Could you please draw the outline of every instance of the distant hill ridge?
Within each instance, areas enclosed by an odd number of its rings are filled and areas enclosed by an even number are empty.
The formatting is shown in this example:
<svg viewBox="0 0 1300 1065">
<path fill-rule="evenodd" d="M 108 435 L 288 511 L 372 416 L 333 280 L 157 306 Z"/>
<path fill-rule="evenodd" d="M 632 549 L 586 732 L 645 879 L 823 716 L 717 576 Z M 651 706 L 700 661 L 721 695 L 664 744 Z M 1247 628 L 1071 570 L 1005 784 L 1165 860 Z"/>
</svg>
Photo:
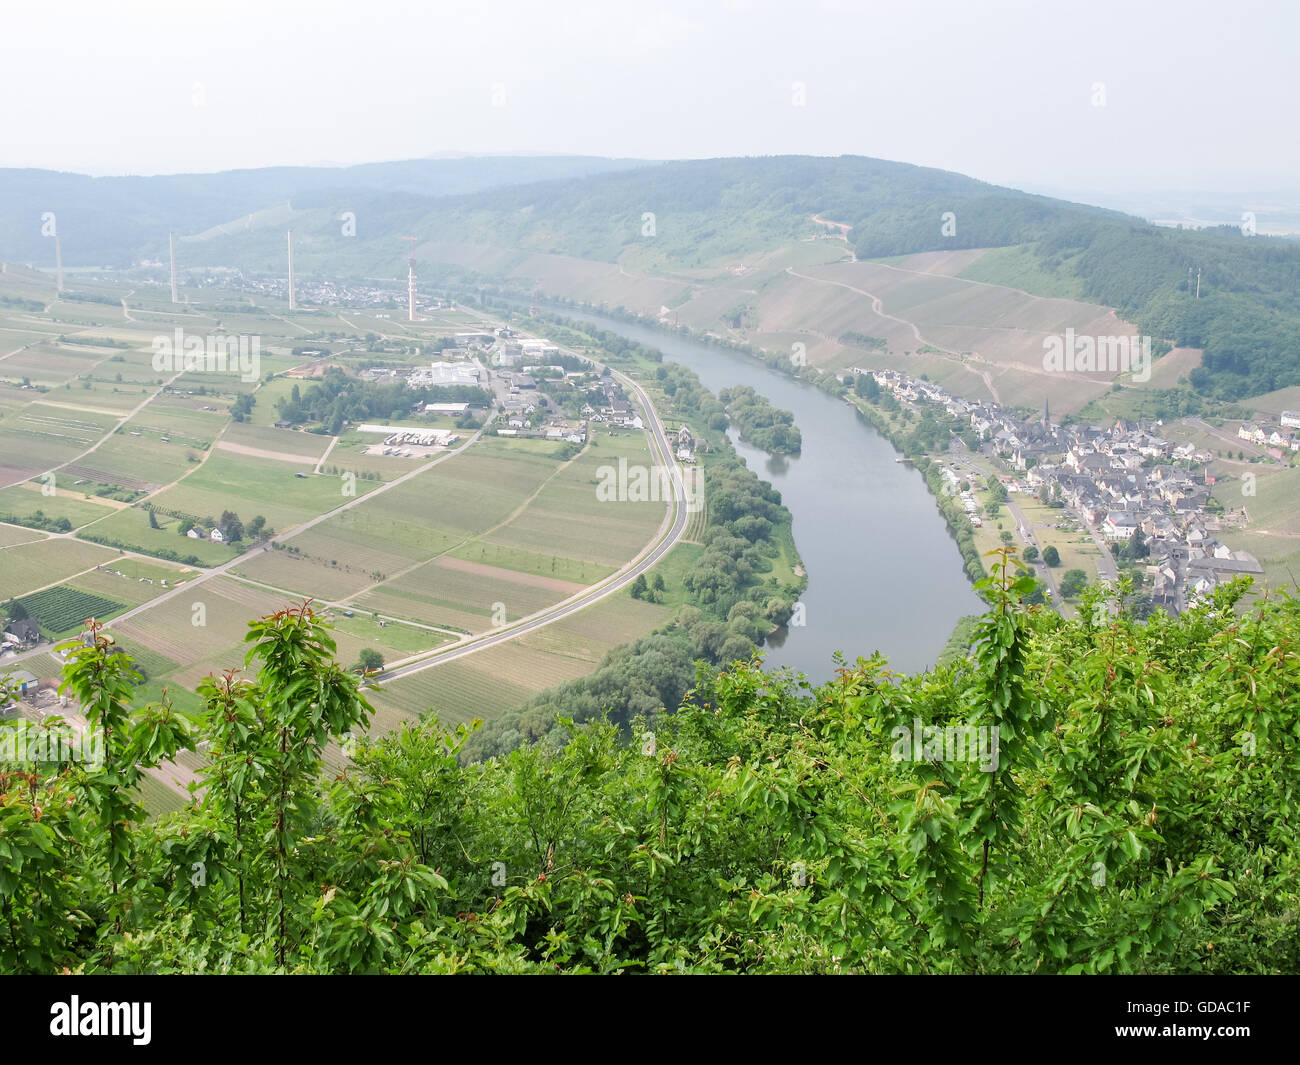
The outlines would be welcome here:
<svg viewBox="0 0 1300 1065">
<path fill-rule="evenodd" d="M 1044 272 L 1077 287 L 1084 298 L 1114 308 L 1145 333 L 1206 352 L 1191 384 L 1204 393 L 1231 400 L 1300 383 L 1300 241 L 1244 234 L 1232 227 L 1195 231 L 1166 229 L 1118 212 L 1021 192 L 951 172 L 866 157 L 777 156 L 664 162 L 568 157 L 502 157 L 403 161 L 342 168 L 275 168 L 165 177 L 97 178 L 30 170 L 0 170 L 0 258 L 49 264 L 53 253 L 39 229 L 42 211 L 57 212 L 65 265 L 125 265 L 164 254 L 169 227 L 183 237 L 185 265 L 238 265 L 254 270 L 280 260 L 285 225 L 294 227 L 302 270 L 350 276 L 395 272 L 403 252 L 398 238 L 405 235 L 617 263 L 629 251 L 669 265 L 703 269 L 735 257 L 774 250 L 820 230 L 812 215 L 852 225 L 847 238 L 859 259 L 928 251 L 1017 246 Z M 258 211 L 292 205 L 260 220 Z"/>
</svg>

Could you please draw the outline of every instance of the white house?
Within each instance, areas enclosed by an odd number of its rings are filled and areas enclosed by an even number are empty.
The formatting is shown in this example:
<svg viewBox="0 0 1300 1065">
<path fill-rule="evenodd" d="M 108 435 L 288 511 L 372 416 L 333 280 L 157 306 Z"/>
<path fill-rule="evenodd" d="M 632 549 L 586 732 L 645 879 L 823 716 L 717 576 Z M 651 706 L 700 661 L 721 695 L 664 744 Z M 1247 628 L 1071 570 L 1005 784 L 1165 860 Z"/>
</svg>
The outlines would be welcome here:
<svg viewBox="0 0 1300 1065">
<path fill-rule="evenodd" d="M 1129 511 L 1109 511 L 1103 524 L 1103 532 L 1107 539 L 1116 541 L 1132 539 L 1137 529 L 1137 522 Z"/>
</svg>

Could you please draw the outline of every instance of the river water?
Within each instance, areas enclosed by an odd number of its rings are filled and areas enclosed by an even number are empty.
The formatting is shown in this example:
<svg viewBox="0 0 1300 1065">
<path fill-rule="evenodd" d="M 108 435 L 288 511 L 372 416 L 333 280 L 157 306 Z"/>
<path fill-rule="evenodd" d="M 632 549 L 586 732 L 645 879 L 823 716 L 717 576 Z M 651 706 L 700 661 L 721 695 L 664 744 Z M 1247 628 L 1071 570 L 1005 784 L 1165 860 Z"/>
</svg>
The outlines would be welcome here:
<svg viewBox="0 0 1300 1065">
<path fill-rule="evenodd" d="M 878 650 L 887 655 L 893 670 L 916 672 L 933 665 L 961 615 L 981 612 L 984 606 L 964 575 L 962 558 L 920 473 L 897 459 L 895 449 L 847 403 L 745 355 L 652 328 L 567 308 L 558 311 L 662 351 L 666 358 L 691 368 L 711 391 L 748 384 L 778 407 L 791 410 L 802 435 L 802 452 L 798 457 L 770 456 L 731 437 L 748 465 L 778 490 L 793 516 L 793 533 L 809 577 L 803 599 L 805 625 L 792 627 L 765 648 L 766 665 L 791 667 L 818 682 L 833 676 L 835 651 L 841 651 L 849 662 Z"/>
</svg>

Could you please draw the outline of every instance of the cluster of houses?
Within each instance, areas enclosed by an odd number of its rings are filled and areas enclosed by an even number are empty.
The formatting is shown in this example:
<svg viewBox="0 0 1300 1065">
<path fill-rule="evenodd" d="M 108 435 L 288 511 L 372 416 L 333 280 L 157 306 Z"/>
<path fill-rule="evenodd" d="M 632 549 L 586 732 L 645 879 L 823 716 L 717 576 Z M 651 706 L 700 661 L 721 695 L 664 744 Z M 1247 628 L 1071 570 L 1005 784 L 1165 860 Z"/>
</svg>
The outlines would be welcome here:
<svg viewBox="0 0 1300 1065">
<path fill-rule="evenodd" d="M 1190 602 L 1237 575 L 1263 573 L 1259 562 L 1248 552 L 1233 550 L 1214 537 L 1220 522 L 1209 506 L 1215 479 L 1206 469 L 1215 456 L 1190 444 L 1174 444 L 1159 435 L 1160 423 L 1119 420 L 1108 426 L 1053 424 L 1046 408 L 1041 418 L 1023 419 L 1002 410 L 998 404 L 954 398 L 941 387 L 891 370 L 865 371 L 854 368 L 855 373 L 870 372 L 882 390 L 889 390 L 901 403 L 916 407 L 921 401 L 940 405 L 951 415 L 966 418 L 983 443 L 985 453 L 998 456 L 1022 475 L 1020 489 L 1042 499 L 1059 500 L 1093 531 L 1111 543 L 1129 541 L 1140 532 L 1148 550 L 1147 567 L 1153 604 L 1175 614 Z M 965 508 L 973 515 L 973 497 Z"/>
<path fill-rule="evenodd" d="M 591 421 L 621 427 L 640 429 L 644 428 L 644 423 L 627 399 L 622 396 L 616 383 L 609 377 L 599 378 L 603 398 L 598 408 L 589 403 L 583 406 L 581 413 Z"/>
<path fill-rule="evenodd" d="M 1241 439 L 1261 447 L 1273 458 L 1280 460 L 1285 458 L 1287 452 L 1300 452 L 1300 434 L 1291 430 L 1300 429 L 1300 411 L 1282 411 L 1278 426 L 1270 427 L 1249 421 L 1243 423 L 1238 429 L 1237 435 Z"/>
</svg>

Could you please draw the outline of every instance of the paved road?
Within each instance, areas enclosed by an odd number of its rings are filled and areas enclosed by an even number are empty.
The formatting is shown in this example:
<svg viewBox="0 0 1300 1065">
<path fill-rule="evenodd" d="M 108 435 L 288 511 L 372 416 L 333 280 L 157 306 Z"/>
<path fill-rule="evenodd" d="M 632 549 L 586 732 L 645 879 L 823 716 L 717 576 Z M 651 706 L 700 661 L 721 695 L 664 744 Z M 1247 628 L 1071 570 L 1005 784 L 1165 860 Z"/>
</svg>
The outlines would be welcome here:
<svg viewBox="0 0 1300 1065">
<path fill-rule="evenodd" d="M 1044 577 L 1052 593 L 1052 605 L 1059 612 L 1063 607 L 1064 603 L 1052 569 L 1041 561 L 1042 549 L 1033 532 L 1032 527 L 1012 498 L 1008 498 L 1005 505 L 1015 521 L 1021 538 L 1026 545 L 1035 547 L 1039 552 L 1040 565 L 1034 567 L 1037 573 Z"/>
<path fill-rule="evenodd" d="M 1095 529 L 1081 519 L 1080 521 L 1100 551 L 1102 556 L 1097 563 L 1099 576 L 1102 580 L 1117 581 L 1119 576 L 1118 567 L 1108 545 Z"/>
</svg>

